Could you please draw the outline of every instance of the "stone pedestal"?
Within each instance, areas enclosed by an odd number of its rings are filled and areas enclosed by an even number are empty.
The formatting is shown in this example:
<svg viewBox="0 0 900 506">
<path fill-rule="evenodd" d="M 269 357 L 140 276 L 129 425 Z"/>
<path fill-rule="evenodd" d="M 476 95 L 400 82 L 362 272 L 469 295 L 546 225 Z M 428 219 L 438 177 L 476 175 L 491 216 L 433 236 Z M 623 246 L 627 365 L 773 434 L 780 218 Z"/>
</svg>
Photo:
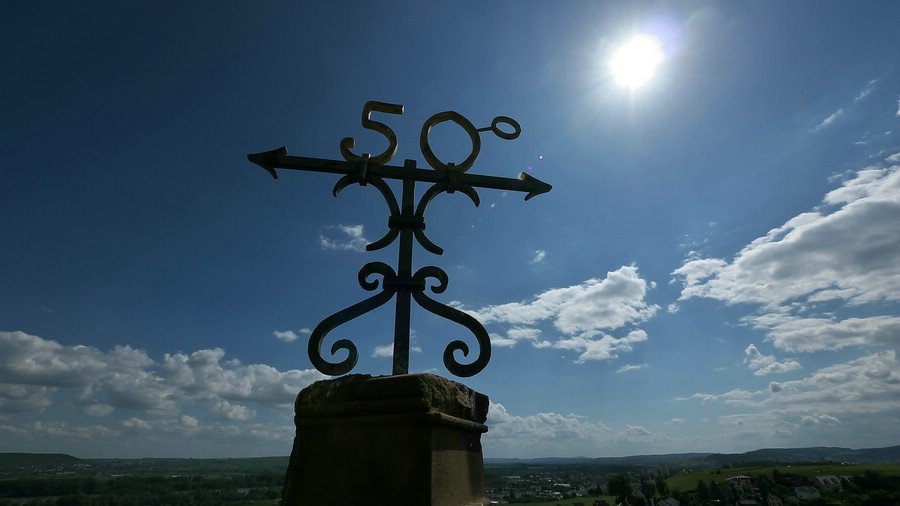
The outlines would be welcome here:
<svg viewBox="0 0 900 506">
<path fill-rule="evenodd" d="M 481 435 L 487 431 L 485 423 L 489 398 L 463 385 L 435 375 L 417 374 L 379 377 L 352 375 L 315 383 L 300 392 L 295 403 L 296 434 L 285 483 L 282 505 L 287 506 L 477 506 L 490 505 L 484 494 Z"/>
</svg>

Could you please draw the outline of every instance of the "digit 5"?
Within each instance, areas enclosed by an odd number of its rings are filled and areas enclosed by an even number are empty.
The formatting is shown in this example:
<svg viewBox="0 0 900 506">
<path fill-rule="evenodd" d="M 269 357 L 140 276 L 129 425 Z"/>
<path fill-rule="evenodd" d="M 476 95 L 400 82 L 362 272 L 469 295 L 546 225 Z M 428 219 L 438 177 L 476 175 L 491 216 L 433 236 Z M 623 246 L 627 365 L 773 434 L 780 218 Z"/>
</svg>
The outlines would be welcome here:
<svg viewBox="0 0 900 506">
<path fill-rule="evenodd" d="M 374 101 L 367 101 L 363 108 L 361 122 L 363 127 L 381 133 L 388 141 L 388 146 L 386 150 L 377 156 L 369 157 L 370 163 L 382 164 L 387 163 L 396 153 L 398 145 L 397 137 L 393 130 L 385 124 L 371 119 L 372 112 L 381 112 L 389 114 L 402 114 L 404 109 L 403 105 Z M 351 137 L 344 137 L 340 143 L 340 149 L 343 156 L 347 161 L 364 161 L 364 156 L 356 155 L 349 150 L 355 147 L 355 140 Z"/>
</svg>

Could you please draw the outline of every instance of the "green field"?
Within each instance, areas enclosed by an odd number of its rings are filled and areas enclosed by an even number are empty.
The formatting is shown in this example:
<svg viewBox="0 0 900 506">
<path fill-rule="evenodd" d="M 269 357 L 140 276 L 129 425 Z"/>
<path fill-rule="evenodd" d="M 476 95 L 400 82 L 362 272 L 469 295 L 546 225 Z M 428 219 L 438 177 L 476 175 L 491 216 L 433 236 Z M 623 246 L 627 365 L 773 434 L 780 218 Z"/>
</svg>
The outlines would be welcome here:
<svg viewBox="0 0 900 506">
<path fill-rule="evenodd" d="M 818 475 L 833 475 L 837 476 L 852 475 L 862 475 L 866 469 L 875 471 L 885 476 L 900 476 L 900 464 L 881 464 L 851 465 L 833 464 L 787 465 L 780 466 L 746 467 L 737 467 L 722 469 L 712 469 L 681 474 L 671 477 L 667 481 L 670 490 L 690 491 L 695 489 L 698 481 L 702 480 L 709 484 L 714 481 L 721 483 L 731 476 L 744 475 L 753 477 L 764 474 L 771 476 L 773 469 L 777 469 L 781 472 L 806 476 L 811 478 Z"/>
<path fill-rule="evenodd" d="M 611 505 L 615 505 L 615 497 L 611 496 L 599 496 L 597 497 L 587 497 L 572 499 L 558 500 L 536 503 L 523 503 L 529 506 L 572 506 L 576 503 L 580 502 L 585 504 L 585 506 L 591 506 L 595 500 L 604 499 Z"/>
</svg>

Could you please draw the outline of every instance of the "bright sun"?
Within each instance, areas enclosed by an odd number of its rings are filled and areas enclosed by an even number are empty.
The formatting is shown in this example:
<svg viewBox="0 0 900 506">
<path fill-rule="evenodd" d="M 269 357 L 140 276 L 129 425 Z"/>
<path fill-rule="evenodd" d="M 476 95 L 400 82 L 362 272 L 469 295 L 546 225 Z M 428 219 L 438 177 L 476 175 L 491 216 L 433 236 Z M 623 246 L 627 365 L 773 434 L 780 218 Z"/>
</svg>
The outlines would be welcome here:
<svg viewBox="0 0 900 506">
<path fill-rule="evenodd" d="M 608 66 L 618 84 L 629 88 L 634 89 L 648 82 L 652 77 L 657 67 L 664 59 L 664 54 L 657 38 L 647 35 L 637 35 L 618 48 L 613 54 Z"/>
</svg>

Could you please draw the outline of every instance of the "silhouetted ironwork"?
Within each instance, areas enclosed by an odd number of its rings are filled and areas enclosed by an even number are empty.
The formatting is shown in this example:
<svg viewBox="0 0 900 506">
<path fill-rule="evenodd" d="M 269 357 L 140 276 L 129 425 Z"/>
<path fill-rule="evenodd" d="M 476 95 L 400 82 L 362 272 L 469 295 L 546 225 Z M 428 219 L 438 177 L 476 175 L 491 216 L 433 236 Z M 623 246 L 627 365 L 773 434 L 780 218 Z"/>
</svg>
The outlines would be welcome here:
<svg viewBox="0 0 900 506">
<path fill-rule="evenodd" d="M 474 376 L 489 363 L 491 352 L 489 336 L 481 323 L 468 314 L 430 298 L 424 291 L 430 277 L 437 283 L 429 288 L 435 295 L 445 291 L 448 281 L 446 272 L 435 266 L 425 266 L 412 273 L 413 238 L 426 250 L 438 255 L 444 251 L 425 236 L 425 209 L 434 197 L 441 193 L 463 192 L 478 207 L 480 200 L 475 188 L 487 188 L 525 192 L 525 200 L 551 190 L 552 186 L 524 173 L 516 179 L 466 173 L 479 154 L 481 142 L 479 132 L 490 131 L 502 139 L 516 139 L 522 130 L 513 118 L 502 116 L 495 117 L 490 127 L 476 129 L 468 119 L 453 110 L 432 115 L 423 125 L 420 137 L 420 148 L 427 162 L 434 170 L 417 168 L 415 160 L 406 160 L 402 166 L 386 165 L 396 153 L 398 143 L 396 135 L 387 125 L 371 119 L 372 112 L 403 114 L 403 105 L 371 101 L 365 104 L 362 114 L 362 127 L 381 133 L 388 141 L 388 149 L 376 156 L 354 154 L 355 140 L 349 136 L 341 140 L 340 148 L 344 161 L 287 155 L 286 147 L 248 155 L 248 159 L 264 169 L 277 179 L 276 168 L 342 174 L 332 192 L 336 197 L 341 190 L 354 183 L 365 186 L 370 184 L 380 191 L 389 208 L 388 232 L 380 239 L 366 246 L 367 251 L 382 249 L 400 238 L 398 270 L 382 262 L 369 262 L 360 269 L 358 279 L 360 286 L 367 291 L 377 291 L 380 282 L 369 277 L 381 275 L 381 292 L 331 315 L 317 325 L 309 338 L 308 353 L 314 366 L 324 374 L 341 375 L 352 370 L 358 359 L 357 347 L 347 339 L 337 340 L 331 347 L 332 357 L 341 349 L 348 351 L 348 356 L 340 362 L 330 362 L 322 356 L 321 348 L 326 335 L 339 326 L 381 306 L 396 296 L 393 360 L 393 374 L 407 374 L 409 361 L 410 297 L 429 312 L 453 321 L 469 329 L 475 337 L 479 348 L 478 355 L 472 363 L 462 364 L 453 355 L 458 350 L 467 358 L 471 349 L 464 341 L 454 340 L 444 349 L 443 362 L 452 374 L 463 377 Z M 431 127 L 446 121 L 455 122 L 466 131 L 472 141 L 472 151 L 461 164 L 444 163 L 434 155 L 428 140 Z M 395 179 L 403 181 L 400 203 L 384 179 Z M 415 182 L 432 183 L 415 206 Z M 512 126 L 512 134 L 499 129 L 501 124 Z"/>
</svg>

